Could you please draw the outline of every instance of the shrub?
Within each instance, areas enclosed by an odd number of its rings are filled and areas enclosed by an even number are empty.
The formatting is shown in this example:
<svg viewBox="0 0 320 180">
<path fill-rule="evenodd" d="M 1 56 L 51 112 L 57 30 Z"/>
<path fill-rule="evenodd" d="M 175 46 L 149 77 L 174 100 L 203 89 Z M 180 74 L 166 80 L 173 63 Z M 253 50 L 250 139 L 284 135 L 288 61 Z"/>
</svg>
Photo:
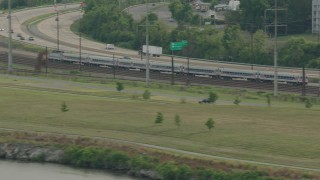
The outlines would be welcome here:
<svg viewBox="0 0 320 180">
<path fill-rule="evenodd" d="M 154 167 L 155 166 L 155 162 L 154 162 L 155 160 L 150 158 L 146 156 L 136 156 L 132 158 L 131 158 L 129 162 L 129 164 L 130 168 L 135 170 L 150 169 Z"/>
<path fill-rule="evenodd" d="M 107 168 L 116 169 L 124 169 L 128 168 L 128 165 L 129 161 L 128 163 L 129 158 L 128 155 L 122 152 L 112 152 L 112 153 L 108 155 L 107 160 Z"/>
<path fill-rule="evenodd" d="M 146 100 L 150 99 L 151 93 L 147 90 L 145 90 L 142 96 L 144 97 L 142 98 Z"/>
<path fill-rule="evenodd" d="M 200 169 L 196 171 L 197 179 L 200 180 L 207 180 L 211 179 L 220 180 L 229 180 L 230 178 L 225 173 L 217 171 L 214 171 L 210 169 Z"/>
<path fill-rule="evenodd" d="M 306 99 L 305 104 L 306 109 L 307 108 L 311 108 L 313 104 L 311 102 L 309 99 Z"/>
<path fill-rule="evenodd" d="M 68 108 L 65 101 L 63 101 L 61 105 L 61 108 L 60 108 L 62 112 L 66 112 L 70 110 Z"/>
<path fill-rule="evenodd" d="M 124 88 L 123 84 L 121 82 L 117 82 L 116 85 L 117 92 L 118 91 L 122 91 Z"/>
<path fill-rule="evenodd" d="M 100 149 L 88 147 L 86 148 L 74 147 L 70 147 L 65 150 L 64 155 L 62 158 L 62 163 L 69 164 L 70 164 L 77 167 L 94 168 L 103 168 L 106 161 L 105 157 L 107 157 L 107 155 L 112 151 L 105 149 Z"/>
<path fill-rule="evenodd" d="M 238 105 L 242 102 L 241 101 L 238 96 L 237 96 L 234 101 L 233 103 L 236 105 Z"/>
<path fill-rule="evenodd" d="M 176 179 L 179 180 L 190 180 L 192 177 L 192 173 L 193 175 L 191 168 L 185 165 L 180 166 L 177 170 L 177 173 L 176 177 L 177 175 Z"/>
<path fill-rule="evenodd" d="M 156 124 L 161 124 L 163 122 L 164 118 L 162 113 L 161 112 L 157 112 L 157 113 L 155 121 Z"/>
<path fill-rule="evenodd" d="M 179 115 L 177 113 L 174 118 L 175 124 L 177 127 L 180 127 L 181 123 L 180 125 L 181 122 L 181 119 Z"/>
<path fill-rule="evenodd" d="M 211 103 L 213 103 L 218 99 L 218 95 L 216 93 L 212 92 L 209 93 L 209 98 L 208 98 Z"/>
<path fill-rule="evenodd" d="M 265 174 L 258 171 L 251 171 L 249 172 L 237 173 L 233 174 L 233 178 L 231 179 L 244 180 L 257 180 L 262 179 L 262 178 L 264 175 Z"/>
<path fill-rule="evenodd" d="M 270 95 L 268 95 L 266 96 L 267 100 L 268 107 L 271 107 L 271 99 Z"/>
<path fill-rule="evenodd" d="M 157 170 L 161 176 L 162 176 L 164 180 L 176 180 L 176 179 L 178 172 L 178 168 L 174 163 L 170 162 L 171 163 L 165 163 L 160 165 L 157 169 Z"/>
</svg>

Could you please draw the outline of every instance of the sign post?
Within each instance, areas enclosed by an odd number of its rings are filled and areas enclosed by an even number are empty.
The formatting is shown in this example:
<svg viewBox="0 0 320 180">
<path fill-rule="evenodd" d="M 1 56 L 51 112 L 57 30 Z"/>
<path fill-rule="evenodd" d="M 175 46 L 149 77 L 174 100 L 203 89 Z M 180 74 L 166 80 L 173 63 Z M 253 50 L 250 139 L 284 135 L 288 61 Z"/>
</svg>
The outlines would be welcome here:
<svg viewBox="0 0 320 180">
<path fill-rule="evenodd" d="M 172 62 L 171 60 L 172 69 L 171 84 L 174 85 L 174 54 L 173 52 L 175 51 L 182 50 L 183 47 L 188 46 L 188 42 L 185 40 L 180 41 L 182 42 L 171 42 L 170 45 L 170 49 L 172 52 Z"/>
</svg>

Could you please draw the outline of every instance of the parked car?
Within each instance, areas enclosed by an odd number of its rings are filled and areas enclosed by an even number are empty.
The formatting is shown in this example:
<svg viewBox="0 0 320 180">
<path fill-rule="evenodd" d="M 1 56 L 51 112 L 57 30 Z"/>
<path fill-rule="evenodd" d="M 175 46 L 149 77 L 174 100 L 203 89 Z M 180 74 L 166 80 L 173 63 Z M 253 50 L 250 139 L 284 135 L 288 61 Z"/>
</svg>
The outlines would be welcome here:
<svg viewBox="0 0 320 180">
<path fill-rule="evenodd" d="M 26 39 L 22 36 L 20 36 L 20 40 L 24 40 Z"/>
<path fill-rule="evenodd" d="M 34 39 L 35 38 L 31 36 L 27 39 L 30 41 L 33 41 Z"/>
<path fill-rule="evenodd" d="M 4 29 L 2 28 L 0 28 L 0 31 L 4 31 Z"/>
<path fill-rule="evenodd" d="M 17 37 L 21 37 L 23 36 L 19 33 L 18 32 Z"/>
<path fill-rule="evenodd" d="M 208 103 L 213 103 L 207 98 L 205 99 L 203 99 L 199 101 L 199 104 Z"/>
</svg>

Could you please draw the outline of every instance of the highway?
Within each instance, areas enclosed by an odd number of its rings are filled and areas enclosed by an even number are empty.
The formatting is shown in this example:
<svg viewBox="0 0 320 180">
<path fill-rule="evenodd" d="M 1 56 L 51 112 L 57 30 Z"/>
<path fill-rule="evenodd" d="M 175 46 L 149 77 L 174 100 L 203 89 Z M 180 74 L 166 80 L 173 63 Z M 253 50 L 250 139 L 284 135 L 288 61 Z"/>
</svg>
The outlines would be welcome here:
<svg viewBox="0 0 320 180">
<path fill-rule="evenodd" d="M 55 49 L 57 48 L 57 25 L 56 16 L 45 19 L 37 23 L 33 22 L 25 23 L 29 20 L 38 16 L 56 12 L 53 6 L 43 8 L 26 10 L 13 13 L 13 28 L 15 32 L 13 36 L 17 40 L 16 34 L 20 33 L 27 38 L 33 35 L 36 39 L 32 42 L 27 42 L 34 44 Z M 79 53 L 79 36 L 75 34 L 70 30 L 70 26 L 81 17 L 80 11 L 76 11 L 59 15 L 59 31 L 60 49 Z M 106 50 L 106 44 L 82 38 L 82 53 L 110 56 L 115 55 L 116 57 L 129 56 L 138 59 L 140 57 L 136 51 L 116 47 L 116 50 Z M 190 61 L 190 65 L 214 66 L 222 68 L 231 68 L 260 70 L 267 71 L 273 71 L 273 66 L 262 66 L 243 64 L 226 63 L 216 62 L 200 61 L 195 59 Z M 134 6 L 127 9 L 128 12 L 136 14 L 138 11 L 140 14 L 133 17 L 141 17 L 146 8 L 144 4 L 140 6 Z M 162 5 L 157 5 L 154 7 L 150 6 L 152 10 L 152 7 L 156 13 L 161 15 L 163 21 L 168 20 L 168 15 L 163 16 L 165 9 Z M 279 72 L 302 73 L 302 69 L 292 68 L 279 68 Z M 307 70 L 306 72 L 309 77 L 319 78 L 320 74 L 318 70 Z M 79 4 L 72 4 L 74 5 L 58 6 L 58 10 L 73 9 L 79 7 Z M 6 17 L 1 17 L 0 22 L 0 26 L 7 30 L 7 21 Z M 152 58 L 150 59 L 161 61 L 171 61 L 171 57 L 163 56 L 159 58 Z M 187 58 L 179 58 L 175 57 L 176 62 L 187 64 Z M 8 36 L 8 31 L 1 31 L 0 35 Z"/>
</svg>

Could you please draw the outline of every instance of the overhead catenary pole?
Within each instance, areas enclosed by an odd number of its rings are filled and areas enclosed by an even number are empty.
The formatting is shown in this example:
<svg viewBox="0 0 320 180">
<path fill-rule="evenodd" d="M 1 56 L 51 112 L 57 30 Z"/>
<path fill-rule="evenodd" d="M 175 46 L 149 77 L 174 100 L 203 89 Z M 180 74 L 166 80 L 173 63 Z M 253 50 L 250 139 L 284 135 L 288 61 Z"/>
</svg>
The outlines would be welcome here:
<svg viewBox="0 0 320 180">
<path fill-rule="evenodd" d="M 8 27 L 9 27 L 8 31 L 9 35 L 8 38 L 9 36 L 8 43 L 8 72 L 9 74 L 12 73 L 13 69 L 12 67 L 13 63 L 12 58 L 12 24 L 11 7 L 11 0 L 8 0 Z"/>
<path fill-rule="evenodd" d="M 278 94 L 278 67 L 277 63 L 278 59 L 277 61 L 278 56 L 277 43 L 277 17 L 278 19 L 277 14 L 277 0 L 275 0 L 275 18 L 274 22 L 275 20 L 274 36 L 274 96 L 277 96 Z"/>
<path fill-rule="evenodd" d="M 81 6 L 80 14 L 79 23 L 79 58 L 80 62 L 79 65 L 79 71 L 83 70 L 82 69 L 81 67 L 82 65 L 82 38 L 81 27 L 81 23 L 82 15 L 81 17 L 82 9 L 82 4 Z"/>
<path fill-rule="evenodd" d="M 148 14 L 149 16 L 148 0 L 146 0 L 146 15 L 147 13 L 146 18 L 146 54 L 147 58 L 146 65 L 146 86 L 149 87 L 149 75 L 150 77 L 149 68 L 149 61 L 150 57 L 149 50 L 149 21 Z"/>
<path fill-rule="evenodd" d="M 172 53 L 171 66 L 171 85 L 174 85 L 174 54 L 172 49 Z"/>
<path fill-rule="evenodd" d="M 56 9 L 57 15 L 56 19 L 57 23 L 57 50 L 59 50 L 59 42 L 60 44 L 59 39 L 59 10 Z"/>
</svg>

